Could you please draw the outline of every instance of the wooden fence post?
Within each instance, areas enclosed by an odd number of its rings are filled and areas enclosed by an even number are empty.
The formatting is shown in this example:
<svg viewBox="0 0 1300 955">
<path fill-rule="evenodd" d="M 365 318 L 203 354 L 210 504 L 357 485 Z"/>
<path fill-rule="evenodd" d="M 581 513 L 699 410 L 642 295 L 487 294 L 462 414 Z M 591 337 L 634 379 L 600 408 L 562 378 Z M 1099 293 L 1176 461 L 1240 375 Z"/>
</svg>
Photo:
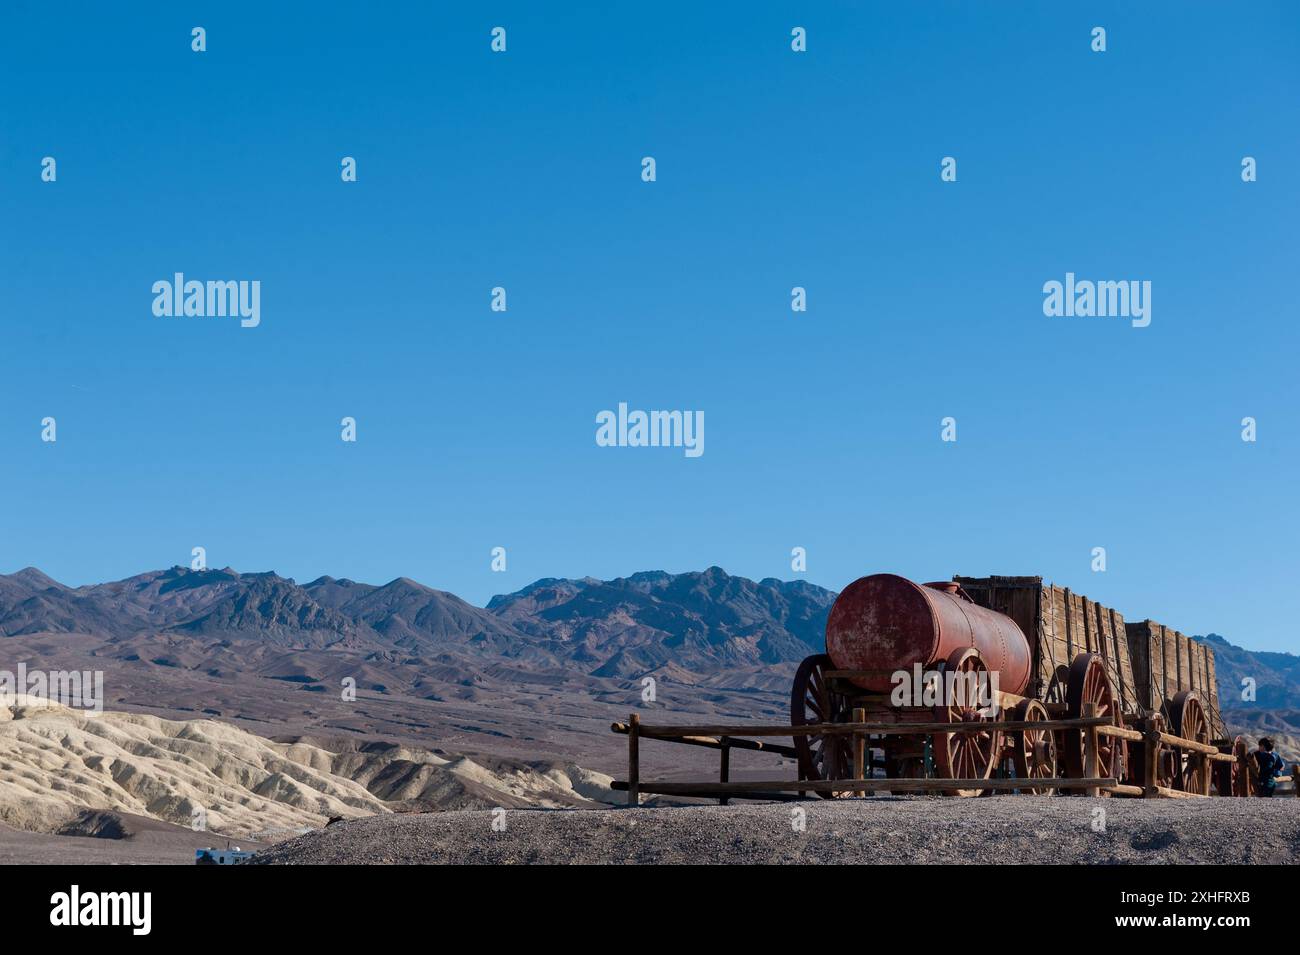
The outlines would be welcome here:
<svg viewBox="0 0 1300 955">
<path fill-rule="evenodd" d="M 1099 744 L 1100 736 L 1096 724 L 1084 728 L 1085 763 L 1084 768 L 1084 775 L 1088 778 L 1097 778 L 1099 774 Z M 1094 718 L 1098 715 L 1096 703 L 1090 702 L 1085 702 L 1082 707 L 1082 716 L 1086 718 Z M 1100 796 L 1100 789 L 1094 786 L 1086 788 L 1083 795 L 1093 797 Z"/>
<path fill-rule="evenodd" d="M 1159 731 L 1157 721 L 1152 717 L 1146 717 L 1141 722 L 1141 727 L 1144 735 L 1143 750 L 1142 784 L 1144 797 L 1155 797 L 1158 793 L 1158 787 Z"/>
<path fill-rule="evenodd" d="M 855 780 L 865 779 L 865 748 L 866 740 L 865 735 L 855 732 L 853 736 L 853 771 Z M 866 719 L 865 708 L 855 708 L 852 712 L 852 718 L 854 723 L 864 723 Z M 866 795 L 863 791 L 859 791 L 855 794 L 860 797 Z"/>
<path fill-rule="evenodd" d="M 630 716 L 628 733 L 629 747 L 628 794 L 627 801 L 629 806 L 639 806 L 639 715 L 633 712 Z"/>
<path fill-rule="evenodd" d="M 723 735 L 720 739 L 720 765 L 719 782 L 724 783 L 729 782 L 729 770 L 730 738 Z M 719 797 L 719 805 L 727 805 L 729 801 L 726 796 Z"/>
</svg>

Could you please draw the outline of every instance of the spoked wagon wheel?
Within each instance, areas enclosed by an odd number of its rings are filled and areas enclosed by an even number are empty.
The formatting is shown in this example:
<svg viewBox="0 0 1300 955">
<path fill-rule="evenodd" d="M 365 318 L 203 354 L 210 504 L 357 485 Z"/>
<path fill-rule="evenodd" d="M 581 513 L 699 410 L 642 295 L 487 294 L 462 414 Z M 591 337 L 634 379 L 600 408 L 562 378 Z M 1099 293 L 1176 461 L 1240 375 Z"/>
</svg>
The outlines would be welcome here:
<svg viewBox="0 0 1300 955">
<path fill-rule="evenodd" d="M 1054 733 L 1049 730 L 1028 729 L 1013 733 L 1013 755 L 1016 777 L 1025 780 L 1055 778 L 1057 771 L 1057 749 Z M 1017 707 L 1014 718 L 1018 721 L 1040 722 L 1049 720 L 1048 712 L 1042 703 L 1036 700 L 1028 700 Z M 1053 795 L 1056 791 L 1054 787 L 1035 786 L 1029 785 L 1022 791 L 1036 795 Z"/>
<path fill-rule="evenodd" d="M 1248 775 L 1245 761 L 1248 757 L 1249 747 L 1244 737 L 1236 736 L 1225 754 L 1233 757 L 1232 761 L 1214 761 L 1213 768 L 1214 791 L 1217 796 L 1226 797 L 1248 796 Z"/>
<path fill-rule="evenodd" d="M 1179 752 L 1169 744 L 1162 740 L 1157 743 L 1156 772 L 1156 782 L 1158 786 L 1169 789 L 1179 789 L 1181 785 L 1181 765 Z M 1176 726 L 1166 719 L 1164 713 L 1156 713 L 1157 725 L 1161 732 L 1172 733 L 1176 732 Z"/>
<path fill-rule="evenodd" d="M 1074 719 L 1081 718 L 1085 702 L 1096 704 L 1096 716 L 1108 718 L 1114 726 L 1122 726 L 1122 718 L 1106 673 L 1103 659 L 1099 654 L 1085 653 L 1077 656 L 1071 665 L 1067 693 L 1067 718 Z M 1098 735 L 1097 773 L 1099 778 L 1109 777 L 1122 778 L 1127 761 L 1126 747 L 1123 740 L 1112 736 Z M 1085 778 L 1087 734 L 1081 729 L 1064 731 L 1064 754 L 1068 775 L 1073 778 Z"/>
<path fill-rule="evenodd" d="M 830 689 L 824 676 L 825 670 L 834 669 L 828 654 L 817 654 L 804 659 L 797 670 L 792 688 L 791 723 L 796 726 L 813 724 L 849 722 L 848 700 Z M 800 780 L 849 779 L 852 775 L 851 736 L 844 734 L 795 735 L 794 739 Z M 817 793 L 824 798 L 835 798 L 856 795 L 851 791 Z"/>
<path fill-rule="evenodd" d="M 988 779 L 1001 756 L 1002 744 L 1000 730 L 934 734 L 934 760 L 939 778 L 968 779 Z M 945 692 L 948 686 L 947 673 L 955 671 L 957 676 L 954 685 L 956 692 L 949 705 L 935 708 L 935 722 L 963 723 L 992 721 L 993 713 L 982 713 L 978 690 L 983 691 L 989 687 L 987 668 L 976 649 L 968 648 L 952 653 L 945 674 Z M 948 795 L 979 796 L 981 789 L 955 789 L 946 791 Z"/>
<path fill-rule="evenodd" d="M 1173 734 L 1196 742 L 1208 744 L 1210 740 L 1209 722 L 1198 696 L 1193 691 L 1182 691 L 1173 698 L 1170 705 Z M 1175 765 L 1178 771 L 1176 788 L 1191 793 L 1209 795 L 1211 776 L 1210 768 L 1211 762 L 1206 754 L 1188 749 L 1176 748 Z"/>
</svg>

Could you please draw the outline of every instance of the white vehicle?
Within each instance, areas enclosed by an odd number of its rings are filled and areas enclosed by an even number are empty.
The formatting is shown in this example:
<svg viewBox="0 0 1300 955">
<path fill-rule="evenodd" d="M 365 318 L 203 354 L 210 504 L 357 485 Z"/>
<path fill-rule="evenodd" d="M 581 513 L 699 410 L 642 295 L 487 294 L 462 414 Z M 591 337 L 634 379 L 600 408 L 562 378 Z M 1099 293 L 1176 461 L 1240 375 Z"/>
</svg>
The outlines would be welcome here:
<svg viewBox="0 0 1300 955">
<path fill-rule="evenodd" d="M 253 857 L 254 853 L 236 846 L 232 848 L 220 849 L 209 847 L 195 850 L 196 854 L 195 864 L 200 865 L 232 865 Z"/>
</svg>

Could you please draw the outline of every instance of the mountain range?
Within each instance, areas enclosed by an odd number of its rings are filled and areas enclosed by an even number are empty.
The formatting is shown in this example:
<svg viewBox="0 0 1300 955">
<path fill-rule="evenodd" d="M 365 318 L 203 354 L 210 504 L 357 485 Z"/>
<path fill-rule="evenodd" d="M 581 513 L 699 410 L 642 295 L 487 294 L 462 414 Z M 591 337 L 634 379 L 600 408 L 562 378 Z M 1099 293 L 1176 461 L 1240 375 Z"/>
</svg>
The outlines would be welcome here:
<svg viewBox="0 0 1300 955">
<path fill-rule="evenodd" d="M 634 675 L 669 664 L 689 670 L 795 662 L 818 649 L 834 593 L 804 582 L 754 581 L 726 574 L 720 567 L 683 575 L 652 571 L 610 581 L 543 579 L 513 594 L 494 597 L 485 609 L 403 577 L 380 586 L 324 576 L 302 585 L 273 573 L 239 573 L 231 569 L 197 570 L 175 567 L 109 583 L 69 588 L 31 567 L 0 579 L 0 634 L 81 633 L 123 639 L 146 633 L 231 641 L 252 640 L 278 647 L 371 649 L 429 655 L 452 648 L 487 655 L 552 664 L 566 662 L 601 677 Z"/>
<path fill-rule="evenodd" d="M 291 724 L 303 733 L 350 732 L 427 741 L 451 733 L 462 745 L 576 757 L 592 747 L 592 732 L 608 742 L 607 720 L 642 704 L 640 680 L 653 675 L 660 688 L 660 706 L 676 713 L 729 719 L 786 718 L 790 677 L 797 661 L 824 648 L 824 626 L 835 592 L 802 581 L 750 580 L 715 568 L 689 573 L 644 572 L 613 580 L 547 578 L 491 600 L 484 608 L 402 576 L 381 586 L 325 576 L 305 584 L 274 574 L 173 567 L 103 584 L 70 588 L 31 567 L 0 579 L 0 669 L 24 660 L 31 666 L 105 670 L 111 706 L 182 717 L 218 716 L 254 724 Z M 1294 733 L 1300 724 L 1300 656 L 1247 651 L 1212 633 L 1203 639 L 1215 648 L 1224 712 L 1231 723 L 1260 732 Z M 338 688 L 351 678 L 359 701 L 344 706 Z M 1241 679 L 1256 680 L 1257 700 L 1241 701 Z"/>
</svg>

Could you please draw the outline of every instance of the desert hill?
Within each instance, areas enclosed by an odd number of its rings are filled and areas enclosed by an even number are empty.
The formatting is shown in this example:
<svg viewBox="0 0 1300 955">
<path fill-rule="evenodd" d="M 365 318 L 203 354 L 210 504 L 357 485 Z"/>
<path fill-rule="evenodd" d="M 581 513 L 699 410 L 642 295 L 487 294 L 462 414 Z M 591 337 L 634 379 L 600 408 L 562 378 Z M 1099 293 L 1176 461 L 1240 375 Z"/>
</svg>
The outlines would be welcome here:
<svg viewBox="0 0 1300 955">
<path fill-rule="evenodd" d="M 476 761 L 468 757 L 391 744 L 346 744 L 330 749 L 311 741 L 275 742 L 215 720 L 171 721 L 143 714 L 106 712 L 96 717 L 57 706 L 21 700 L 0 708 L 0 821 L 16 829 L 55 832 L 74 824 L 83 826 L 86 811 L 126 814 L 187 827 L 201 817 L 209 831 L 271 842 L 326 823 L 332 817 L 349 818 L 397 811 L 505 807 L 592 807 L 611 796 L 605 776 L 555 762 Z"/>
</svg>

